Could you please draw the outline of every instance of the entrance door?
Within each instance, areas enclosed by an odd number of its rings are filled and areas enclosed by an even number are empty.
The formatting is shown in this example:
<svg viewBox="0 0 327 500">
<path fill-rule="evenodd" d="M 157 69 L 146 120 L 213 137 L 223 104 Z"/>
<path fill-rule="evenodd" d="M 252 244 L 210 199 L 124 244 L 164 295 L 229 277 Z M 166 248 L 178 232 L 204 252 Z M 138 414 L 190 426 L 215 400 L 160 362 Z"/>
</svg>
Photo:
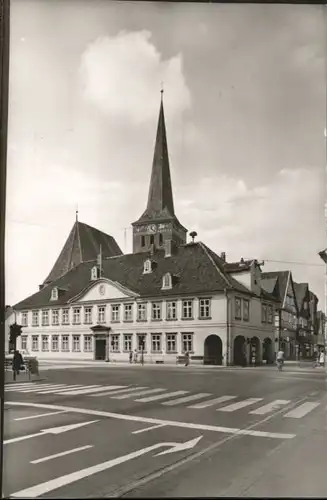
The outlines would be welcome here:
<svg viewBox="0 0 327 500">
<path fill-rule="evenodd" d="M 242 336 L 237 336 L 234 340 L 234 350 L 233 357 L 234 365 L 244 366 L 246 364 L 245 345 L 245 338 Z"/>
<path fill-rule="evenodd" d="M 99 338 L 101 339 L 95 339 L 95 360 L 105 360 L 106 358 L 106 341 L 107 340 Z"/>
<path fill-rule="evenodd" d="M 204 364 L 217 365 L 222 365 L 222 342 L 219 336 L 213 334 L 208 336 L 205 340 L 204 347 Z"/>
</svg>

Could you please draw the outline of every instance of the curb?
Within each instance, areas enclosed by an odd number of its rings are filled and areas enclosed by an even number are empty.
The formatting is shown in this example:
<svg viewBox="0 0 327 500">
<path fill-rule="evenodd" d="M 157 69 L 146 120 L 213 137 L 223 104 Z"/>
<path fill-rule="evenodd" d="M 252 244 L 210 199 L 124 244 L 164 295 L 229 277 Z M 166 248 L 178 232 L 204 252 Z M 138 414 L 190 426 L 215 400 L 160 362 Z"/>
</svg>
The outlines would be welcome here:
<svg viewBox="0 0 327 500">
<path fill-rule="evenodd" d="M 13 381 L 5 382 L 6 387 L 7 386 L 12 385 L 18 384 L 17 383 L 21 384 L 37 382 L 47 380 L 47 378 L 45 377 L 41 377 L 39 378 L 23 381 Z"/>
</svg>

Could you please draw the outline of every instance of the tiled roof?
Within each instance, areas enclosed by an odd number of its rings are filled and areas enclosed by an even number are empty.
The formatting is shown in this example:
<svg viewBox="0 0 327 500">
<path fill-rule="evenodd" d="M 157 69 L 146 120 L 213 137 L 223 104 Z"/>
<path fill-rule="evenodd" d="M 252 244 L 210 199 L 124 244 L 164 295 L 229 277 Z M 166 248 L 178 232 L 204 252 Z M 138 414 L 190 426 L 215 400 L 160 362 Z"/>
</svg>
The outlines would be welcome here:
<svg viewBox="0 0 327 500">
<path fill-rule="evenodd" d="M 116 256 L 104 259 L 103 264 L 103 277 L 118 283 L 143 297 L 184 296 L 204 293 L 222 292 L 226 289 L 234 289 L 248 295 L 253 295 L 246 287 L 227 274 L 223 272 L 223 266 L 219 257 L 201 242 L 178 246 L 171 257 L 165 258 L 163 249 L 157 250 L 151 258 L 156 263 L 153 273 L 143 274 L 143 267 L 145 259 L 149 257 L 149 254 L 139 253 Z M 88 261 L 80 264 L 72 269 L 49 285 L 14 306 L 18 310 L 47 306 L 63 305 L 76 296 L 90 285 L 91 269 L 96 261 Z M 169 290 L 161 290 L 162 284 L 162 277 L 169 272 L 175 277 L 173 288 Z M 51 291 L 54 286 L 64 290 L 59 296 L 58 301 L 50 301 Z"/>
<path fill-rule="evenodd" d="M 293 282 L 296 299 L 299 311 L 301 311 L 306 294 L 308 290 L 308 284 L 306 283 L 299 283 Z"/>
<path fill-rule="evenodd" d="M 121 250 L 113 237 L 93 227 L 81 222 L 76 221 L 63 247 L 61 252 L 50 273 L 45 280 L 44 284 L 53 282 L 74 267 L 85 261 L 96 259 L 101 247 L 103 257 L 109 257 L 122 254 Z"/>
<path fill-rule="evenodd" d="M 278 277 L 273 277 L 271 278 L 261 278 L 261 285 L 263 289 L 267 292 L 271 294 L 273 294 L 276 288 L 276 285 L 278 281 Z"/>
<path fill-rule="evenodd" d="M 283 301 L 285 294 L 289 276 L 290 276 L 290 271 L 285 271 L 265 272 L 261 274 L 261 279 L 264 280 L 277 277 L 278 279 L 279 292 L 281 300 Z"/>
<path fill-rule="evenodd" d="M 225 263 L 225 268 L 227 272 L 232 273 L 240 272 L 250 270 L 253 260 L 246 260 L 241 261 L 228 263 Z"/>
</svg>

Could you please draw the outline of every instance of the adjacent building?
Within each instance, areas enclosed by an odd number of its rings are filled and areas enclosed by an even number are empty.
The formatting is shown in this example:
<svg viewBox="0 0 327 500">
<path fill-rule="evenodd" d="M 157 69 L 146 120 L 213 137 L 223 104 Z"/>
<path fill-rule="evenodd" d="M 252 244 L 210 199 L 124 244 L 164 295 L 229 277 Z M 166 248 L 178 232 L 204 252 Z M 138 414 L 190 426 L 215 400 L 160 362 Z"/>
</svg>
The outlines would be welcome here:
<svg viewBox="0 0 327 500">
<path fill-rule="evenodd" d="M 200 241 L 187 241 L 187 230 L 177 218 L 174 207 L 163 102 L 161 101 L 148 198 L 145 212 L 133 224 L 133 253 L 124 255 L 112 237 L 79 221 L 77 217 L 70 234 L 53 268 L 37 292 L 14 306 L 18 323 L 23 326 L 23 333 L 17 346 L 34 354 L 40 358 L 81 359 L 128 361 L 131 352 L 138 354 L 147 362 L 174 362 L 188 351 L 193 362 L 209 364 L 235 364 L 272 362 L 275 351 L 275 318 L 280 306 L 279 295 L 262 287 L 263 275 L 260 263 L 255 260 L 228 264 L 225 254 L 218 255 Z"/>
</svg>

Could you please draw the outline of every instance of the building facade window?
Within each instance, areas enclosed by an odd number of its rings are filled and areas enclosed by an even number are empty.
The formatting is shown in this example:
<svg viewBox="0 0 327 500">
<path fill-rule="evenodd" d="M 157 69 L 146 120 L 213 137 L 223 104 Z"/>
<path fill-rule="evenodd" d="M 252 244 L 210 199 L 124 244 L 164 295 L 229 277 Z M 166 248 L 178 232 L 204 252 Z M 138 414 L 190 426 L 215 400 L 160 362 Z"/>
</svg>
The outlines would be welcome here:
<svg viewBox="0 0 327 500">
<path fill-rule="evenodd" d="M 173 334 L 167 334 L 166 337 L 166 352 L 169 353 L 176 353 L 177 351 L 177 334 L 175 333 L 171 333 Z"/>
<path fill-rule="evenodd" d="M 39 336 L 35 335 L 33 335 L 32 338 L 32 351 L 39 351 Z"/>
<path fill-rule="evenodd" d="M 172 287 L 172 277 L 170 273 L 166 273 L 163 277 L 162 284 L 162 289 L 171 289 Z"/>
<path fill-rule="evenodd" d="M 156 353 L 161 352 L 161 334 L 151 334 L 151 349 L 152 353 Z"/>
<path fill-rule="evenodd" d="M 51 342 L 51 350 L 54 351 L 59 351 L 59 336 L 57 335 L 52 335 Z"/>
<path fill-rule="evenodd" d="M 147 259 L 144 263 L 144 268 L 143 270 L 144 274 L 151 273 L 152 271 L 152 263 L 150 259 Z"/>
<path fill-rule="evenodd" d="M 92 337 L 89 335 L 84 335 L 84 351 L 87 352 L 91 352 L 92 350 Z"/>
<path fill-rule="evenodd" d="M 73 324 L 80 324 L 81 320 L 80 315 L 81 310 L 78 306 L 77 308 L 73 308 Z"/>
<path fill-rule="evenodd" d="M 183 333 L 182 336 L 182 352 L 184 353 L 189 352 L 193 352 L 193 333 Z"/>
<path fill-rule="evenodd" d="M 271 305 L 268 305 L 267 310 L 267 319 L 269 324 L 272 324 L 273 322 L 273 309 Z"/>
<path fill-rule="evenodd" d="M 49 351 L 49 335 L 42 335 L 42 351 Z"/>
<path fill-rule="evenodd" d="M 27 337 L 26 335 L 22 335 L 21 338 L 21 348 L 23 351 L 27 351 Z"/>
<path fill-rule="evenodd" d="M 32 326 L 34 327 L 39 326 L 39 311 L 32 311 Z"/>
<path fill-rule="evenodd" d="M 59 325 L 59 310 L 52 310 L 52 325 Z"/>
<path fill-rule="evenodd" d="M 133 304 L 124 304 L 124 321 L 130 322 L 133 321 Z"/>
<path fill-rule="evenodd" d="M 69 323 L 69 309 L 63 309 L 62 312 L 62 324 L 64 325 L 68 325 Z"/>
<path fill-rule="evenodd" d="M 51 300 L 58 300 L 58 290 L 56 287 L 52 289 L 51 296 Z"/>
<path fill-rule="evenodd" d="M 169 320 L 176 320 L 177 318 L 177 302 L 175 301 L 168 301 L 166 305 L 167 308 L 166 313 L 166 319 Z"/>
<path fill-rule="evenodd" d="M 112 352 L 119 352 L 120 350 L 120 338 L 119 334 L 113 334 L 111 337 L 111 348 Z"/>
<path fill-rule="evenodd" d="M 241 299 L 237 297 L 235 297 L 235 319 L 241 319 Z"/>
<path fill-rule="evenodd" d="M 92 322 L 92 307 L 85 307 L 84 310 L 84 323 L 87 324 L 91 324 Z"/>
<path fill-rule="evenodd" d="M 114 322 L 119 322 L 120 320 L 120 305 L 118 304 L 116 304 L 111 306 L 111 321 Z"/>
<path fill-rule="evenodd" d="M 124 334 L 123 344 L 123 348 L 124 352 L 131 352 L 132 350 L 132 334 Z"/>
<path fill-rule="evenodd" d="M 100 324 L 104 324 L 105 322 L 105 306 L 98 306 L 98 323 Z"/>
<path fill-rule="evenodd" d="M 62 342 L 61 347 L 63 352 L 68 352 L 69 350 L 69 336 L 67 335 L 63 335 L 61 341 L 62 339 Z"/>
<path fill-rule="evenodd" d="M 28 325 L 28 314 L 27 312 L 23 312 L 22 315 L 22 320 L 21 318 L 22 324 L 22 326 L 27 327 Z"/>
<path fill-rule="evenodd" d="M 193 300 L 183 300 L 182 305 L 182 319 L 193 319 Z"/>
<path fill-rule="evenodd" d="M 211 300 L 207 298 L 204 298 L 199 300 L 199 318 L 202 319 L 209 319 L 211 316 Z"/>
<path fill-rule="evenodd" d="M 49 326 L 49 310 L 42 310 L 42 326 Z"/>
<path fill-rule="evenodd" d="M 141 303 L 137 304 L 137 320 L 140 321 L 146 321 L 147 319 L 147 304 L 145 303 Z"/>
<path fill-rule="evenodd" d="M 267 323 L 267 306 L 266 304 L 262 304 L 262 323 Z"/>
<path fill-rule="evenodd" d="M 250 313 L 249 309 L 250 305 L 249 300 L 245 299 L 243 299 L 243 320 L 245 321 L 249 321 L 250 317 Z"/>
<path fill-rule="evenodd" d="M 97 280 L 99 276 L 98 269 L 95 265 L 91 270 L 91 280 Z"/>
<path fill-rule="evenodd" d="M 146 334 L 137 334 L 137 350 L 138 352 L 142 352 L 142 345 L 143 347 L 143 352 L 145 352 L 147 351 L 146 338 L 147 338 Z"/>
<path fill-rule="evenodd" d="M 162 313 L 161 315 L 162 309 L 162 303 L 160 302 L 155 302 L 157 303 L 152 303 L 152 320 L 153 320 L 157 321 L 162 319 Z"/>
<path fill-rule="evenodd" d="M 80 335 L 73 335 L 73 352 L 80 352 Z"/>
</svg>

